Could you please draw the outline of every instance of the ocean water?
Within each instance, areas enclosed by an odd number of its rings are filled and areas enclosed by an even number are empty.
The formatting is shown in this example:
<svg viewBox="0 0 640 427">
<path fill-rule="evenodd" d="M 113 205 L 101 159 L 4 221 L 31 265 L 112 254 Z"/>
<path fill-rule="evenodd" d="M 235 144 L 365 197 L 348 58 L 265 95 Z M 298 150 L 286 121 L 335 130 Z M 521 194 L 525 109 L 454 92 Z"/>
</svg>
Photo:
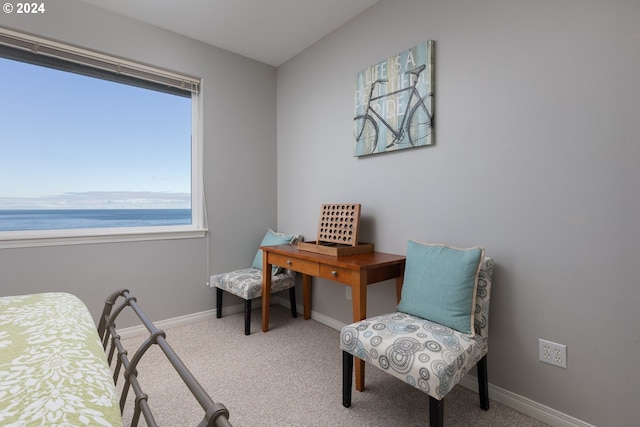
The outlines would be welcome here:
<svg viewBox="0 0 640 427">
<path fill-rule="evenodd" d="M 73 210 L 59 209 L 57 210 L 0 210 L 0 231 L 37 230 L 70 229 L 97 228 L 132 227 L 182 225 L 188 225 L 192 223 L 191 209 L 115 209 Z"/>
</svg>

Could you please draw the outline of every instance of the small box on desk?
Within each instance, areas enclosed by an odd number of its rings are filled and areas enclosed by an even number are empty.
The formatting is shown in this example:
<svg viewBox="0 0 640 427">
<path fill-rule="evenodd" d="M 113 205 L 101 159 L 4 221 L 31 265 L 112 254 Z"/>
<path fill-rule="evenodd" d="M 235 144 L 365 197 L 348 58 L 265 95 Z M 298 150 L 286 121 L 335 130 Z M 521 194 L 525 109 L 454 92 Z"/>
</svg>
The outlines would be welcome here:
<svg viewBox="0 0 640 427">
<path fill-rule="evenodd" d="M 338 257 L 342 256 L 373 252 L 374 250 L 374 244 L 370 243 L 359 243 L 356 245 L 347 245 L 335 243 L 310 241 L 312 242 L 298 242 L 296 247 L 300 250 Z"/>
</svg>

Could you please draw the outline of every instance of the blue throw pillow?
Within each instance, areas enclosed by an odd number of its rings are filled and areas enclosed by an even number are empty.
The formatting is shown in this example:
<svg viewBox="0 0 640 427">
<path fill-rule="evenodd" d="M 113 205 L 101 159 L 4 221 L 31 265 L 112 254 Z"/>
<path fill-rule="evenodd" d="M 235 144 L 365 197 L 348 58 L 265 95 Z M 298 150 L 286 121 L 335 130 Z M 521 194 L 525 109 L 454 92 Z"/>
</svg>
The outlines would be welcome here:
<svg viewBox="0 0 640 427">
<path fill-rule="evenodd" d="M 480 247 L 462 249 L 440 244 L 434 245 L 419 243 L 409 239 L 407 250 L 404 280 L 398 311 L 414 315 L 440 324 L 470 335 L 474 335 L 474 321 L 475 301 L 479 271 L 484 255 L 484 249 Z"/>
<path fill-rule="evenodd" d="M 274 232 L 273 230 L 269 229 L 265 235 L 260 245 L 261 246 L 271 246 L 285 244 L 289 244 L 296 240 L 298 236 L 281 233 Z M 251 267 L 256 268 L 262 270 L 263 266 L 262 261 L 263 255 L 263 251 L 259 248 L 253 260 Z M 276 274 L 281 268 L 277 266 L 272 266 L 272 274 Z"/>
</svg>

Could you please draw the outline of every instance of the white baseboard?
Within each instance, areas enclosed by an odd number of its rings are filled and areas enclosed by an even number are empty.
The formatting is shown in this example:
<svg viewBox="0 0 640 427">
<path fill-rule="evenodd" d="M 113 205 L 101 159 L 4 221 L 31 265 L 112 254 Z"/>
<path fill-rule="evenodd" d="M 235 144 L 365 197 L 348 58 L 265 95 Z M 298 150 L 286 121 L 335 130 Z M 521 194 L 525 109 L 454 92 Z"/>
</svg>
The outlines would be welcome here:
<svg viewBox="0 0 640 427">
<path fill-rule="evenodd" d="M 489 384 L 489 393 L 490 399 L 509 407 L 519 412 L 532 417 L 545 423 L 555 427 L 595 427 L 595 426 L 546 406 L 514 393 L 491 384 Z M 465 375 L 458 384 L 477 393 L 478 389 L 477 378 L 470 375 Z"/>
<path fill-rule="evenodd" d="M 595 427 L 595 426 L 519 395 L 491 384 L 489 384 L 489 393 L 490 399 L 543 422 L 555 427 Z M 154 323 L 158 329 L 165 329 L 189 324 L 215 317 L 217 310 L 209 310 L 201 312 L 160 321 Z M 311 319 L 337 330 L 341 329 L 346 324 L 312 310 Z M 147 334 L 146 328 L 142 325 L 129 328 L 119 329 L 118 332 L 123 339 Z M 478 391 L 477 378 L 467 375 L 460 381 L 460 385 L 477 393 Z M 224 307 L 224 315 L 244 312 L 244 303 Z M 284 297 L 274 297 L 271 302 L 290 308 L 289 299 Z M 253 308 L 261 307 L 261 300 L 255 300 Z M 298 312 L 303 313 L 303 306 L 297 305 Z"/>
<path fill-rule="evenodd" d="M 216 310 L 212 309 L 205 311 L 186 315 L 164 320 L 156 321 L 153 322 L 158 329 L 166 329 L 176 327 L 207 320 L 216 316 Z M 117 329 L 117 330 L 122 339 L 125 339 L 148 334 L 147 328 L 143 325 L 139 325 L 132 327 Z M 232 305 L 223 307 L 225 315 L 233 314 L 244 311 L 244 303 Z M 290 304 L 288 298 L 274 297 L 271 302 L 283 305 L 290 309 Z M 261 307 L 261 300 L 257 299 L 252 302 L 252 308 L 256 308 Z"/>
<path fill-rule="evenodd" d="M 160 330 L 181 326 L 206 320 L 215 317 L 216 311 L 213 309 L 202 312 L 186 315 L 164 320 L 152 322 Z M 148 335 L 148 331 L 144 325 L 139 325 L 132 327 L 117 329 L 118 333 L 121 337 L 123 339 L 144 335 Z"/>
</svg>

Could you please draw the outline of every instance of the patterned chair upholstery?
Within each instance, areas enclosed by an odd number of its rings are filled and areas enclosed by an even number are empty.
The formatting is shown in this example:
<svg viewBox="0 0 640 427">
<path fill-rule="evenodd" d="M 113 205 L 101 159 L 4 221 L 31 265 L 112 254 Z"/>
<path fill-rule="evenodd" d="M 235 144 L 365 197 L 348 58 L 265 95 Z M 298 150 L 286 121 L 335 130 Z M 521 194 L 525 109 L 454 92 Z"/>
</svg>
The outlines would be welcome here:
<svg viewBox="0 0 640 427">
<path fill-rule="evenodd" d="M 230 272 L 211 276 L 211 286 L 216 288 L 216 294 L 217 298 L 216 307 L 216 317 L 221 319 L 223 290 L 245 300 L 245 305 L 244 309 L 245 317 L 245 335 L 250 335 L 251 311 L 251 299 L 262 297 L 262 289 L 263 273 L 261 269 L 253 268 L 246 268 Z M 295 273 L 285 269 L 283 272 L 272 276 L 271 293 L 279 292 L 284 290 L 289 289 L 289 293 L 292 317 L 297 317 L 296 301 L 295 294 Z"/>
<path fill-rule="evenodd" d="M 443 398 L 473 366 L 477 365 L 480 405 L 485 410 L 489 409 L 486 355 L 488 351 L 488 319 L 491 284 L 494 263 L 491 258 L 486 257 L 482 260 L 478 276 L 475 311 L 473 315 L 475 337 L 416 316 L 400 312 L 386 314 L 366 319 L 343 327 L 340 336 L 340 344 L 343 351 L 343 405 L 348 408 L 351 403 L 351 395 L 353 360 L 354 356 L 404 381 L 429 395 L 430 409 L 430 426 L 443 426 Z"/>
</svg>

